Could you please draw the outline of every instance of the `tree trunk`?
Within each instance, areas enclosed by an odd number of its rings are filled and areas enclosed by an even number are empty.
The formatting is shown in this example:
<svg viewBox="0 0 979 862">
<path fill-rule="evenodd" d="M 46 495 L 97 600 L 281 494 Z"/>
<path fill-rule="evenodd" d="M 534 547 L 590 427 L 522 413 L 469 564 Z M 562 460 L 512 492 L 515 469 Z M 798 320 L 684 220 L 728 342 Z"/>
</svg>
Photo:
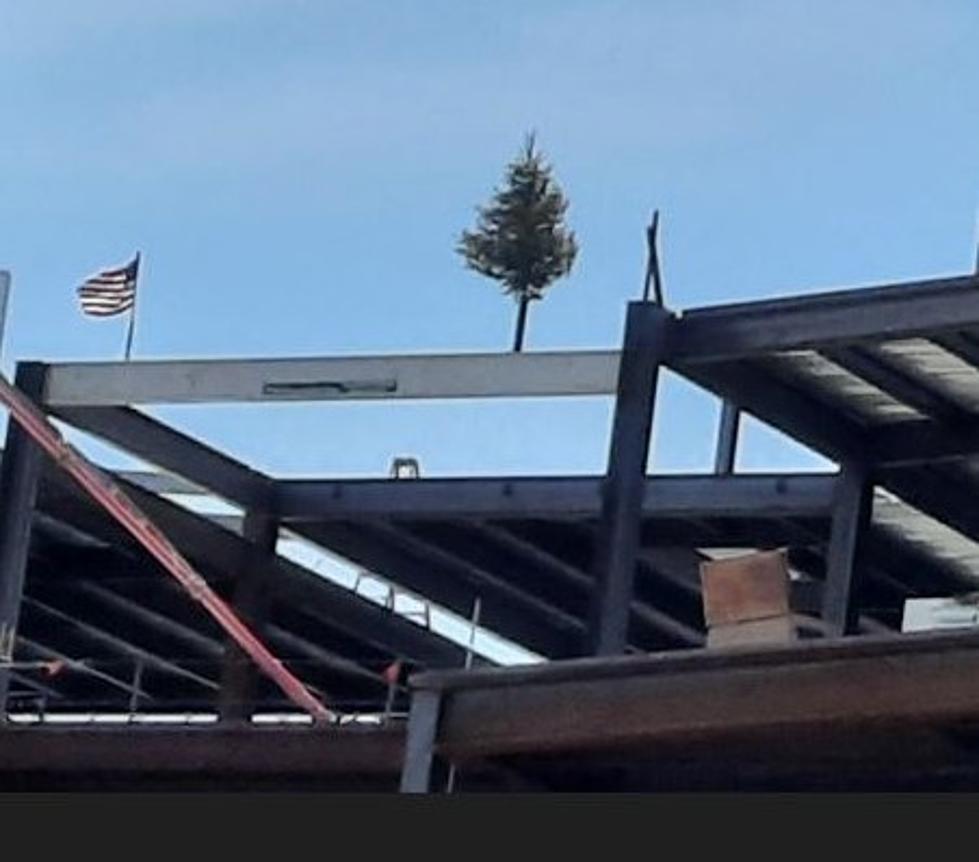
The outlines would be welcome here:
<svg viewBox="0 0 979 862">
<path fill-rule="evenodd" d="M 523 295 L 519 300 L 518 311 L 513 349 L 513 352 L 522 352 L 527 317 L 527 313 L 530 299 L 527 295 Z"/>
</svg>

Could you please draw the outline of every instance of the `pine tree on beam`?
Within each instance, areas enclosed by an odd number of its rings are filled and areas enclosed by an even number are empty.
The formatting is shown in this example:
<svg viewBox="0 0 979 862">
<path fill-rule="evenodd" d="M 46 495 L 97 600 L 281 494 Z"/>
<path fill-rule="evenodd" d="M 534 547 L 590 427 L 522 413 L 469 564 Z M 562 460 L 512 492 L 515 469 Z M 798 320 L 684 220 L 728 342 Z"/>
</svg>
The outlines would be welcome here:
<svg viewBox="0 0 979 862">
<path fill-rule="evenodd" d="M 566 227 L 564 220 L 569 203 L 552 174 L 552 170 L 536 147 L 535 137 L 531 133 L 517 158 L 507 166 L 503 188 L 497 190 L 490 204 L 479 208 L 476 229 L 462 232 L 456 251 L 465 259 L 467 267 L 501 283 L 505 294 L 512 296 L 518 305 L 513 348 L 514 352 L 522 351 L 530 302 L 542 299 L 545 291 L 552 283 L 570 272 L 578 250 L 575 234 Z"/>
</svg>

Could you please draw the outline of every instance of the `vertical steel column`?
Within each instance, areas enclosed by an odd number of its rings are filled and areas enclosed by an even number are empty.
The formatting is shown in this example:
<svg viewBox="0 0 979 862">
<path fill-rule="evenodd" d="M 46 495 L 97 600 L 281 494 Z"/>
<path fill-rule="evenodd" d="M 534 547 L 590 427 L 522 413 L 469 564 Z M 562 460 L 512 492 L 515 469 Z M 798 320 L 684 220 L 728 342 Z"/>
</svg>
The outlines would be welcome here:
<svg viewBox="0 0 979 862">
<path fill-rule="evenodd" d="M 836 482 L 822 605 L 822 618 L 830 635 L 841 636 L 856 631 L 858 612 L 857 596 L 859 585 L 857 581 L 861 559 L 861 545 L 872 517 L 873 484 L 868 466 L 858 462 L 843 463 Z"/>
<path fill-rule="evenodd" d="M 9 417 L 0 473 L 0 662 L 12 658 L 28 560 L 32 523 L 42 462 L 42 451 L 13 419 Z M 40 363 L 18 363 L 14 384 L 29 397 L 37 401 L 42 399 L 47 367 Z M 5 721 L 9 671 L 0 670 L 0 715 Z"/>
<path fill-rule="evenodd" d="M 441 709 L 441 692 L 420 689 L 413 692 L 409 714 L 403 766 L 400 787 L 400 792 L 417 794 L 431 792 L 433 777 L 434 750 Z"/>
<path fill-rule="evenodd" d="M 275 554 L 279 527 L 278 521 L 270 516 L 255 512 L 246 512 L 242 530 L 244 538 L 254 545 L 254 551 L 242 563 L 231 606 L 254 631 L 261 631 L 267 601 L 266 588 L 266 577 L 271 557 Z M 225 655 L 219 699 L 219 716 L 222 721 L 246 721 L 250 720 L 258 675 L 251 659 L 229 638 L 225 643 Z"/>
<path fill-rule="evenodd" d="M 714 471 L 715 475 L 729 475 L 733 473 L 734 469 L 740 426 L 740 411 L 733 402 L 724 399 L 722 403 L 715 456 Z"/>
<path fill-rule="evenodd" d="M 654 405 L 660 364 L 666 354 L 670 313 L 651 303 L 629 303 L 619 371 L 617 393 L 606 476 L 603 484 L 601 521 L 594 565 L 595 583 L 587 635 L 587 653 L 595 655 L 622 654 L 627 644 L 629 613 L 640 533 L 642 508 Z"/>
</svg>

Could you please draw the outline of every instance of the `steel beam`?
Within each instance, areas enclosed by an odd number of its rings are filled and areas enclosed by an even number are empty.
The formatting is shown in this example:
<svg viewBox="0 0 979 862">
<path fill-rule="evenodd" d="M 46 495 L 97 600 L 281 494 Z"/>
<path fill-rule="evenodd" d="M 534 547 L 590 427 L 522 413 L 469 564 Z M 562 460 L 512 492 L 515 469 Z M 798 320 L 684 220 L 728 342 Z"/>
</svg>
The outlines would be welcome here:
<svg viewBox="0 0 979 862">
<path fill-rule="evenodd" d="M 734 471 L 738 442 L 741 414 L 736 405 L 728 400 L 723 400 L 721 409 L 715 454 L 714 473 L 718 475 L 731 475 Z"/>
<path fill-rule="evenodd" d="M 578 396 L 613 394 L 619 353 L 612 351 L 551 352 L 394 356 L 171 361 L 146 361 L 52 364 L 46 392 L 46 403 L 53 407 L 108 406 L 152 404 L 409 399 Z"/>
<path fill-rule="evenodd" d="M 408 481 L 393 479 L 367 480 L 283 480 L 277 483 L 274 512 L 285 523 L 368 517 L 409 517 L 416 519 L 519 517 L 586 517 L 599 512 L 601 496 L 601 480 L 597 477 L 552 478 L 504 477 L 481 479 L 443 479 L 421 478 Z"/>
<path fill-rule="evenodd" d="M 820 727 L 848 725 L 857 730 L 921 722 L 959 723 L 979 715 L 979 690 L 963 683 L 979 673 L 979 652 L 975 632 L 907 637 L 891 635 L 855 639 L 810 641 L 802 645 L 755 650 L 695 651 L 664 656 L 578 661 L 535 667 L 418 675 L 413 681 L 414 690 L 442 696 L 442 715 L 434 745 L 441 755 L 463 764 L 471 759 L 552 752 L 571 758 L 580 753 L 649 745 L 670 739 L 681 743 L 753 732 L 767 740 Z"/>
<path fill-rule="evenodd" d="M 903 371 L 892 366 L 887 360 L 865 347 L 849 346 L 820 350 L 821 355 L 845 370 L 869 383 L 895 400 L 944 425 L 957 426 L 974 423 L 977 417 L 940 393 L 932 390 L 923 382 L 916 380 Z"/>
<path fill-rule="evenodd" d="M 712 365 L 684 364 L 672 360 L 667 363 L 673 370 L 716 395 L 737 405 L 739 409 L 790 435 L 798 441 L 836 460 L 867 452 L 868 448 L 865 429 L 839 412 L 828 410 L 827 405 L 798 388 L 785 383 L 747 361 Z"/>
<path fill-rule="evenodd" d="M 275 586 L 274 599 L 286 603 L 361 642 L 371 644 L 390 654 L 403 656 L 426 667 L 459 666 L 464 651 L 456 645 L 314 573 L 278 555 L 272 562 Z M 250 543 L 195 514 L 131 485 L 125 485 L 126 491 L 140 507 L 189 557 L 217 570 L 240 567 L 252 552 Z"/>
<path fill-rule="evenodd" d="M 840 636 L 854 632 L 857 624 L 859 587 L 857 580 L 861 567 L 861 554 L 872 515 L 873 483 L 866 465 L 847 461 L 842 465 L 838 480 L 838 493 L 833 513 L 827 554 L 826 575 L 822 604 L 822 619 L 833 635 Z"/>
<path fill-rule="evenodd" d="M 219 641 L 127 597 L 99 583 L 61 579 L 57 584 L 58 589 L 91 597 L 105 607 L 130 618 L 148 629 L 182 642 L 209 659 L 218 661 L 222 658 L 224 650 Z"/>
<path fill-rule="evenodd" d="M 404 746 L 404 729 L 399 727 L 330 726 L 323 730 L 306 726 L 168 725 L 48 725 L 7 727 L 0 738 L 0 779 L 5 789 L 38 790 L 211 790 L 314 790 L 396 792 Z"/>
<path fill-rule="evenodd" d="M 285 480 L 278 483 L 273 510 L 284 523 L 361 518 L 463 519 L 546 518 L 575 519 L 597 516 L 601 510 L 603 478 L 593 477 L 511 477 L 478 479 L 352 480 Z M 826 514 L 831 503 L 832 479 L 820 474 L 778 475 L 755 474 L 734 476 L 647 476 L 640 485 L 643 516 L 676 518 L 745 516 L 754 513 L 805 516 Z"/>
<path fill-rule="evenodd" d="M 401 793 L 421 794 L 430 792 L 432 788 L 432 775 L 434 756 L 434 748 L 440 716 L 441 697 L 438 692 L 424 690 L 413 692 L 409 715 L 400 788 Z"/>
<path fill-rule="evenodd" d="M 388 684 L 380 673 L 373 671 L 358 663 L 277 625 L 266 623 L 265 631 L 270 640 L 279 644 L 287 650 L 304 655 L 322 669 L 341 675 L 357 683 L 369 688 L 378 695 L 384 694 Z"/>
<path fill-rule="evenodd" d="M 875 464 L 886 467 L 911 466 L 922 464 L 933 464 L 943 461 L 956 461 L 979 453 L 979 419 L 962 420 L 953 425 L 944 425 L 929 419 L 897 421 L 874 426 L 868 434 L 867 452 L 872 454 Z"/>
<path fill-rule="evenodd" d="M 673 327 L 671 362 L 704 364 L 763 355 L 786 350 L 815 349 L 849 343 L 923 337 L 979 325 L 979 276 L 970 276 L 901 283 L 870 289 L 864 288 L 767 301 L 735 304 L 685 311 Z"/>
<path fill-rule="evenodd" d="M 260 513 L 248 512 L 244 518 L 243 539 L 252 544 L 253 549 L 237 573 L 232 601 L 232 607 L 241 619 L 262 637 L 268 606 L 268 571 L 275 556 L 279 532 L 278 521 Z M 258 678 L 251 660 L 229 637 L 226 642 L 218 709 L 221 720 L 241 721 L 250 719 Z"/>
<path fill-rule="evenodd" d="M 609 655 L 623 652 L 627 644 L 629 616 L 639 539 L 652 418 L 660 364 L 666 355 L 669 313 L 651 303 L 631 303 L 628 308 L 606 477 L 603 489 L 601 521 L 594 565 L 595 589 L 590 612 L 586 648 L 590 654 Z"/>
<path fill-rule="evenodd" d="M 17 422 L 9 418 L 2 462 L 0 466 L 0 661 L 12 657 L 21 603 L 31 536 L 31 529 L 43 456 L 42 452 Z M 36 400 L 42 395 L 47 367 L 39 363 L 18 363 L 14 384 L 29 397 Z M 9 683 L 9 674 L 0 668 L 0 722 L 6 715 L 6 694 Z"/>
<path fill-rule="evenodd" d="M 950 353 L 969 365 L 979 368 L 979 339 L 973 333 L 965 332 L 949 332 L 937 337 L 929 339 L 946 351 Z"/>
<path fill-rule="evenodd" d="M 99 437 L 147 461 L 190 480 L 195 484 L 244 507 L 258 511 L 268 511 L 271 505 L 272 483 L 268 477 L 139 411 L 125 407 L 95 408 L 79 407 L 55 410 L 54 414 L 75 427 Z"/>
<path fill-rule="evenodd" d="M 855 458 L 868 461 L 880 466 L 896 466 L 959 459 L 979 452 L 979 420 L 970 420 L 960 424 L 944 426 L 930 419 L 890 422 L 866 428 L 816 398 L 745 361 L 740 363 L 710 365 L 672 365 L 674 370 L 691 381 L 718 396 L 736 403 L 742 412 L 747 412 L 805 445 L 837 461 Z"/>
<path fill-rule="evenodd" d="M 465 653 L 461 647 L 279 555 L 272 561 L 275 601 L 297 610 L 354 640 L 391 655 L 401 656 L 424 667 L 459 666 Z M 249 555 L 251 547 L 242 537 L 218 526 L 205 516 L 194 513 L 121 479 L 125 491 L 190 559 L 209 571 L 236 570 Z M 130 538 L 85 504 L 63 478 L 59 484 L 53 482 L 48 485 L 45 504 L 73 525 L 81 525 L 94 536 L 125 548 L 131 548 Z"/>
<path fill-rule="evenodd" d="M 526 589 L 512 585 L 494 573 L 393 524 L 378 521 L 370 524 L 358 524 L 351 532 L 361 534 L 362 538 L 336 548 L 343 555 L 349 548 L 357 552 L 356 560 L 391 581 L 404 584 L 426 598 L 465 616 L 471 611 L 472 601 L 477 597 L 482 599 L 481 619 L 486 626 L 534 651 L 553 657 L 566 657 L 571 643 L 580 636 L 584 626 L 578 618 L 538 598 Z M 337 534 L 333 524 L 318 526 L 319 535 Z M 304 535 L 315 540 L 316 533 L 307 530 Z"/>
<path fill-rule="evenodd" d="M 586 606 L 593 589 L 593 580 L 590 573 L 564 560 L 545 549 L 501 527 L 485 524 L 472 526 L 474 537 L 503 550 L 507 553 L 493 568 L 501 573 L 511 572 L 517 577 L 509 579 L 515 583 L 539 583 L 542 578 L 546 584 L 549 600 L 557 601 L 558 596 L 562 597 L 561 606 L 573 614 L 579 605 Z M 704 639 L 702 632 L 692 628 L 652 604 L 633 600 L 630 605 L 630 618 L 637 634 L 644 630 L 650 638 L 661 639 L 665 635 L 668 641 L 688 646 L 701 646 Z"/>
<path fill-rule="evenodd" d="M 52 365 L 45 400 L 51 406 L 122 406 L 134 404 L 298 400 L 304 401 L 373 399 L 608 395 L 614 393 L 619 356 L 615 351 L 580 351 L 574 352 L 222 360 L 62 363 Z M 670 350 L 671 360 L 698 364 L 788 350 L 873 340 L 927 336 L 979 325 L 979 276 L 966 276 L 812 295 L 804 297 L 691 310 L 673 322 Z"/>
<path fill-rule="evenodd" d="M 63 626 L 76 630 L 87 640 L 101 644 L 112 651 L 142 662 L 148 667 L 163 673 L 190 681 L 208 690 L 216 691 L 219 685 L 212 680 L 129 642 L 99 627 L 78 619 L 58 608 L 27 595 L 23 600 L 25 605 Z"/>
<path fill-rule="evenodd" d="M 974 483 L 944 474 L 933 466 L 914 469 L 892 469 L 881 472 L 879 478 L 882 484 L 908 504 L 970 538 L 979 541 L 979 514 L 975 510 L 976 493 Z"/>
<path fill-rule="evenodd" d="M 931 419 L 920 419 L 885 423 L 867 428 L 802 390 L 781 381 L 772 375 L 744 362 L 709 366 L 675 365 L 674 370 L 708 391 L 738 404 L 739 408 L 833 460 L 863 460 L 881 467 L 905 466 L 940 461 L 954 461 L 979 453 L 979 419 L 964 419 L 954 424 L 943 425 Z"/>
</svg>

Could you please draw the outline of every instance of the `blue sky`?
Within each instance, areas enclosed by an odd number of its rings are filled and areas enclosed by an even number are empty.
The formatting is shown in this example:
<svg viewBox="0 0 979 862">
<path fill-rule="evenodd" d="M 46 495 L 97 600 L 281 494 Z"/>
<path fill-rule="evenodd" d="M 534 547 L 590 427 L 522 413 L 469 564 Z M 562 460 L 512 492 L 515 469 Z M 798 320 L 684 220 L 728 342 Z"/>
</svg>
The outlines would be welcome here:
<svg viewBox="0 0 979 862">
<path fill-rule="evenodd" d="M 623 2 L 192 0 L 0 1 L 0 264 L 15 276 L 3 367 L 17 358 L 102 359 L 120 355 L 125 324 L 81 318 L 72 292 L 81 277 L 141 249 L 145 258 L 135 355 L 146 358 L 504 350 L 510 345 L 513 305 L 490 283 L 463 269 L 452 247 L 532 127 L 572 201 L 569 217 L 583 248 L 574 273 L 531 310 L 528 349 L 607 347 L 619 344 L 626 301 L 638 295 L 644 261 L 643 228 L 654 205 L 663 209 L 662 249 L 668 302 L 676 308 L 961 272 L 972 267 L 979 169 L 979 5 L 969 2 Z M 601 399 L 573 403 L 524 402 L 159 409 L 157 414 L 273 473 L 382 476 L 393 454 L 415 454 L 428 474 L 592 472 L 604 466 L 610 405 Z M 659 406 L 653 465 L 660 470 L 702 470 L 709 465 L 718 405 L 690 386 L 668 377 Z M 748 469 L 808 467 L 819 462 L 750 425 L 741 462 Z"/>
</svg>

